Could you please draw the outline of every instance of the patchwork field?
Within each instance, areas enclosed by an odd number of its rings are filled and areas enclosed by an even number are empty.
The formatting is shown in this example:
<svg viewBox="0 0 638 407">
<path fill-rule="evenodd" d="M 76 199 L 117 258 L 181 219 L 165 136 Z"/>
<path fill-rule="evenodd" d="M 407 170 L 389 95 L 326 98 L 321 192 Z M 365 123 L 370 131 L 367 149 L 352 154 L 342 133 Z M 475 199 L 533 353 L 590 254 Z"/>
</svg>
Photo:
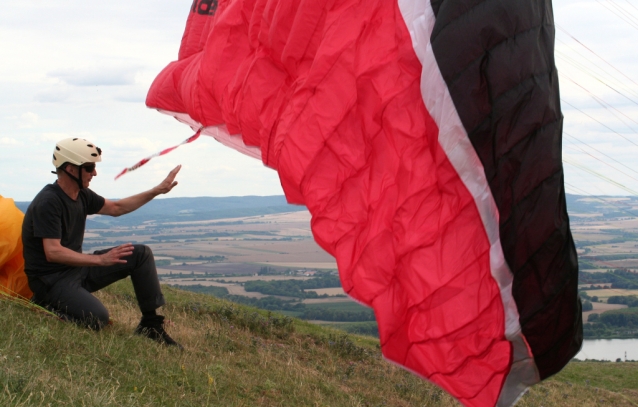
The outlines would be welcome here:
<svg viewBox="0 0 638 407">
<path fill-rule="evenodd" d="M 240 275 L 253 275 L 258 273 L 262 266 L 250 263 L 225 263 L 197 263 L 193 264 L 189 263 L 177 265 L 163 266 L 158 266 L 158 273 L 161 275 L 179 274 L 180 273 L 200 277 L 208 275 L 221 275 L 225 276 Z"/>
<path fill-rule="evenodd" d="M 583 312 L 583 320 L 587 322 L 587 318 L 590 314 L 597 313 L 599 314 L 607 311 L 626 308 L 628 307 L 626 305 L 618 304 L 610 304 L 598 302 L 592 302 L 593 310 L 589 311 Z"/>
<path fill-rule="evenodd" d="M 152 248 L 157 260 L 170 260 L 170 268 L 161 265 L 163 272 L 188 272 L 218 274 L 255 274 L 264 266 L 270 267 L 283 271 L 287 269 L 305 269 L 336 270 L 336 261 L 315 243 L 309 226 L 310 216 L 306 210 L 296 212 L 195 222 L 173 222 L 127 227 L 115 227 L 104 231 L 97 229 L 88 231 L 85 237 L 85 251 L 91 251 L 129 242 L 147 244 Z M 216 256 L 220 257 L 211 261 L 205 261 Z"/>
<path fill-rule="evenodd" d="M 590 296 L 597 296 L 600 300 L 607 301 L 608 298 L 612 296 L 626 296 L 631 295 L 638 296 L 638 290 L 618 289 L 601 289 L 597 290 L 587 290 L 586 293 Z"/>
<path fill-rule="evenodd" d="M 336 303 L 348 303 L 357 304 L 355 301 L 348 297 L 336 297 L 334 298 L 324 298 L 308 299 L 304 299 L 302 302 L 305 304 L 315 304 L 326 305 Z"/>
<path fill-rule="evenodd" d="M 291 280 L 295 280 L 304 281 L 309 279 L 312 277 L 301 276 L 277 275 L 264 275 L 260 276 L 243 276 L 233 277 L 225 280 L 240 283 L 244 283 L 250 281 L 259 281 L 257 280 L 266 281 L 274 281 Z"/>
<path fill-rule="evenodd" d="M 313 291 L 320 295 L 336 296 L 337 295 L 346 295 L 345 291 L 340 287 L 339 287 L 334 288 L 313 289 L 305 290 L 308 291 Z"/>
<path fill-rule="evenodd" d="M 332 270 L 337 270 L 337 265 L 335 261 L 321 263 L 323 262 L 315 262 L 311 263 L 307 262 L 261 262 L 258 264 L 265 265 L 269 265 L 274 267 L 295 268 L 305 269 Z"/>
<path fill-rule="evenodd" d="M 170 279 L 170 285 L 189 286 L 194 286 L 199 285 L 207 287 L 222 287 L 227 289 L 230 295 L 238 295 L 253 298 L 263 298 L 267 296 L 261 293 L 253 292 L 247 292 L 241 284 L 225 283 L 221 283 L 216 281 L 200 279 Z"/>
<path fill-rule="evenodd" d="M 129 242 L 147 244 L 153 249 L 162 283 L 186 286 L 225 287 L 230 294 L 255 299 L 264 299 L 266 294 L 245 291 L 244 284 L 260 280 L 271 282 L 289 280 L 306 281 L 317 275 L 329 272 L 336 273 L 337 267 L 335 260 L 315 243 L 310 228 L 310 214 L 304 210 L 292 212 L 245 216 L 219 217 L 211 219 L 162 222 L 160 217 L 133 226 L 119 225 L 104 229 L 90 229 L 85 236 L 85 250 L 90 251 Z M 597 206 L 601 201 L 583 198 L 576 210 L 570 213 L 571 226 L 582 270 L 588 273 L 604 273 L 616 269 L 638 270 L 638 205 L 629 205 L 633 200 L 611 200 Z M 297 298 L 303 306 L 346 311 L 363 308 L 348 297 L 340 287 L 303 289 L 307 293 L 312 292 L 321 298 Z M 615 289 L 587 290 L 588 295 L 598 297 L 601 302 L 592 303 L 594 309 L 583 314 L 586 322 L 588 315 L 625 307 L 623 305 L 607 304 L 605 300 L 614 295 L 638 295 L 638 290 Z M 289 299 L 294 297 L 276 296 L 282 299 Z M 615 211 L 623 215 L 608 215 Z M 611 286 L 612 282 L 597 283 Z M 589 284 L 582 284 L 581 288 L 588 288 Z"/>
<path fill-rule="evenodd" d="M 199 256 L 224 256 L 231 262 L 274 264 L 298 264 L 302 263 L 311 267 L 320 264 L 322 268 L 337 268 L 334 260 L 317 245 L 311 237 L 304 237 L 298 236 L 293 239 L 280 233 L 273 227 L 269 236 L 264 235 L 260 236 L 248 235 L 239 231 L 230 232 L 226 231 L 221 233 L 232 234 L 232 237 L 216 238 L 202 238 L 198 241 L 192 241 L 197 239 L 195 235 L 188 241 L 173 241 L 166 243 L 151 243 L 155 251 L 167 256 L 177 256 L 197 258 Z"/>
</svg>

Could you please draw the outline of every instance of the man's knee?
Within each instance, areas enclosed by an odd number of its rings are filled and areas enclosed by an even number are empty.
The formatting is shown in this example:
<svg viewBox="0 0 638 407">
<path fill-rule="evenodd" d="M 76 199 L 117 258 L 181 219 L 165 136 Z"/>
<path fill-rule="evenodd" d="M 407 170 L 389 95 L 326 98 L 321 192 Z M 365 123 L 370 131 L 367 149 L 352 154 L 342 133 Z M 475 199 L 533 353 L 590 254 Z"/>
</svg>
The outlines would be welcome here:
<svg viewBox="0 0 638 407">
<path fill-rule="evenodd" d="M 108 310 L 106 308 L 87 310 L 69 310 L 64 308 L 57 311 L 59 315 L 63 320 L 68 320 L 76 323 L 77 325 L 98 331 L 107 325 L 108 325 L 110 317 Z"/>
<path fill-rule="evenodd" d="M 154 260 L 153 254 L 151 249 L 149 246 L 141 244 L 136 244 L 134 245 L 133 246 L 133 256 L 137 257 L 141 263 L 142 262 L 146 262 L 150 260 Z"/>
</svg>

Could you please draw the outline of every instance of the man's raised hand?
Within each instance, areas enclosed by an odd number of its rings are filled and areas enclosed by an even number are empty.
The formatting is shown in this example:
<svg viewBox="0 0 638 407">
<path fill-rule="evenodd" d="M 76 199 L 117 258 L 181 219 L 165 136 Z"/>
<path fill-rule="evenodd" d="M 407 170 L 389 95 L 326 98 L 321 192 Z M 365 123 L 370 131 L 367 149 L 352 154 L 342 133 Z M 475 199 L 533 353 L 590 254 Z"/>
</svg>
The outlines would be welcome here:
<svg viewBox="0 0 638 407">
<path fill-rule="evenodd" d="M 154 188 L 158 194 L 165 194 L 171 191 L 178 183 L 175 179 L 176 175 L 181 170 L 181 165 L 176 166 L 168 175 L 159 185 Z"/>
<path fill-rule="evenodd" d="M 132 255 L 133 251 L 133 246 L 130 242 L 125 244 L 121 245 L 114 248 L 105 253 L 101 254 L 102 266 L 109 266 L 117 264 L 125 264 L 128 262 L 122 258 Z"/>
</svg>

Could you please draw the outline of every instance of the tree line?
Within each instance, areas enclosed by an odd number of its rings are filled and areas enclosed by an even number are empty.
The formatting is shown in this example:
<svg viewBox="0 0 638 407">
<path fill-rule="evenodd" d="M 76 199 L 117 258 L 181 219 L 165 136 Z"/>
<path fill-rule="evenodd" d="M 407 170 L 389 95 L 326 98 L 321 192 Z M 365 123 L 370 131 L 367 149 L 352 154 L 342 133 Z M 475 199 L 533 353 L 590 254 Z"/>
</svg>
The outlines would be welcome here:
<svg viewBox="0 0 638 407">
<path fill-rule="evenodd" d="M 583 333 L 585 338 L 638 338 L 638 308 L 629 308 L 621 310 L 607 311 L 601 314 L 593 313 L 588 316 L 587 323 L 583 324 Z"/>
<path fill-rule="evenodd" d="M 613 296 L 609 297 L 607 302 L 610 304 L 622 304 L 626 305 L 630 308 L 638 308 L 638 297 L 634 295 L 630 295 L 632 296 Z"/>
<path fill-rule="evenodd" d="M 626 269 L 616 269 L 612 271 L 602 272 L 591 272 L 579 271 L 579 284 L 587 284 L 610 285 L 610 288 L 625 289 L 638 289 L 638 272 Z"/>
<path fill-rule="evenodd" d="M 307 290 L 326 288 L 335 288 L 341 286 L 338 275 L 334 274 L 326 274 L 307 280 L 283 280 L 265 281 L 263 280 L 249 281 L 244 284 L 244 289 L 248 292 L 258 292 L 265 295 L 294 297 L 301 298 L 316 298 L 320 297 L 316 292 Z"/>
<path fill-rule="evenodd" d="M 316 320 L 338 322 L 350 322 L 375 321 L 374 311 L 366 309 L 361 311 L 350 311 L 329 309 L 316 306 L 310 307 L 298 300 L 287 300 L 271 296 L 259 298 L 248 297 L 239 295 L 230 295 L 225 287 L 198 285 L 172 285 L 175 287 L 184 290 L 211 295 L 216 297 L 270 311 L 291 311 L 295 312 L 298 318 L 308 320 Z"/>
</svg>

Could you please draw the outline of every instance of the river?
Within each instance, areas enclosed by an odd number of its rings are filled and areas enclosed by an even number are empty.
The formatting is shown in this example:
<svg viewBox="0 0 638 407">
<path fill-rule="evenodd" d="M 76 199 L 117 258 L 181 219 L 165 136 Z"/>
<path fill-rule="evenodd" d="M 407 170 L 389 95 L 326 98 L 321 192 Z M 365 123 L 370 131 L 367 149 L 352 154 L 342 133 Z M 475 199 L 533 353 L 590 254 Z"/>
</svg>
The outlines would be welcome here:
<svg viewBox="0 0 638 407">
<path fill-rule="evenodd" d="M 638 361 L 638 339 L 599 339 L 595 340 L 584 340 L 581 350 L 574 358 L 581 360 L 590 359 L 613 361 L 616 361 L 619 357 L 623 362 L 625 359 L 630 360 Z"/>
</svg>

